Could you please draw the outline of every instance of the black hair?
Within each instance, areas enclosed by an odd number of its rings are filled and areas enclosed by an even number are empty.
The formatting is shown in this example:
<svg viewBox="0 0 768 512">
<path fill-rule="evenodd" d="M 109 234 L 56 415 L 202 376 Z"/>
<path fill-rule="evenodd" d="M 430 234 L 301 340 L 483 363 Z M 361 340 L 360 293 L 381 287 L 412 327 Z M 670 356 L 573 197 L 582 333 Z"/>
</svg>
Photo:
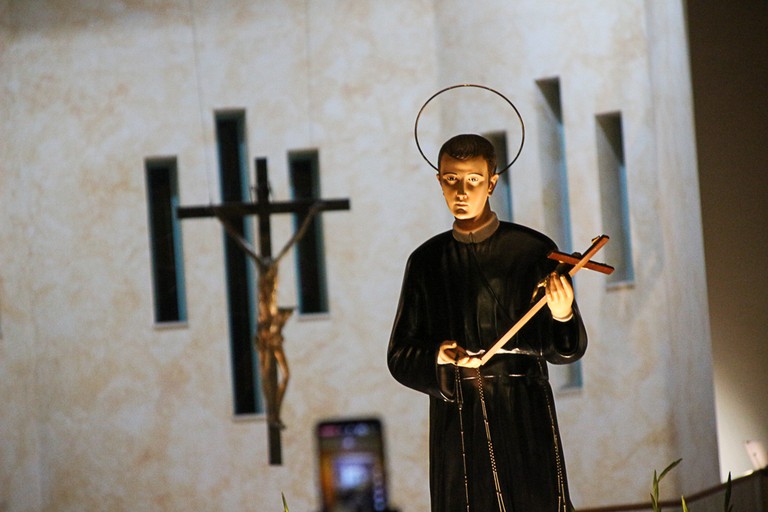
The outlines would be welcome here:
<svg viewBox="0 0 768 512">
<path fill-rule="evenodd" d="M 457 160 L 465 160 L 476 157 L 482 157 L 487 163 L 490 177 L 494 175 L 496 171 L 496 156 L 494 147 L 489 140 L 479 135 L 473 134 L 460 134 L 451 138 L 442 145 L 438 155 L 438 168 L 440 165 L 443 155 L 447 155 Z"/>
</svg>

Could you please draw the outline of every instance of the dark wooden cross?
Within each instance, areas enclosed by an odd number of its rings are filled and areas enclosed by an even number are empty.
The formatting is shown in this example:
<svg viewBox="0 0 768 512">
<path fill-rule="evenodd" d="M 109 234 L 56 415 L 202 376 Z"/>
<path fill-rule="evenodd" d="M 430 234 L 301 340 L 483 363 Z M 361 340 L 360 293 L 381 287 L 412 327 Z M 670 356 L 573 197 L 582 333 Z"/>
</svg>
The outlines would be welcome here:
<svg viewBox="0 0 768 512">
<path fill-rule="evenodd" d="M 302 236 L 313 216 L 321 211 L 350 209 L 350 201 L 346 199 L 318 200 L 313 198 L 274 202 L 270 202 L 266 158 L 257 158 L 255 162 L 257 195 L 256 202 L 227 202 L 217 205 L 178 207 L 177 214 L 179 219 L 192 218 L 215 217 L 221 221 L 228 233 L 256 262 L 259 273 L 259 293 L 260 301 L 274 301 L 278 261 Z M 271 351 L 266 355 L 260 350 L 260 357 L 268 357 L 269 361 L 260 361 L 262 370 L 262 382 L 267 381 L 264 387 L 273 390 L 282 388 L 282 392 L 266 393 L 268 416 L 268 435 L 270 464 L 277 465 L 282 464 L 280 434 L 282 426 L 279 419 L 279 407 L 287 380 L 280 386 L 278 382 L 278 365 L 284 363 Z M 271 229 L 270 215 L 281 213 L 299 214 L 305 222 L 284 247 L 276 258 L 272 257 Z M 248 215 L 255 215 L 258 219 L 259 247 L 258 253 L 251 248 L 247 241 L 234 230 L 230 222 Z M 257 335 L 257 344 L 264 344 L 267 340 L 263 339 L 259 340 L 259 336 L 265 337 L 282 344 L 282 326 L 286 319 L 285 308 L 281 308 L 277 314 L 268 315 L 272 334 L 266 333 L 265 326 L 260 324 Z M 259 315 L 261 321 L 264 312 L 261 303 Z M 287 374 L 287 364 L 282 371 Z M 279 357 L 284 357 L 281 350 Z"/>
</svg>

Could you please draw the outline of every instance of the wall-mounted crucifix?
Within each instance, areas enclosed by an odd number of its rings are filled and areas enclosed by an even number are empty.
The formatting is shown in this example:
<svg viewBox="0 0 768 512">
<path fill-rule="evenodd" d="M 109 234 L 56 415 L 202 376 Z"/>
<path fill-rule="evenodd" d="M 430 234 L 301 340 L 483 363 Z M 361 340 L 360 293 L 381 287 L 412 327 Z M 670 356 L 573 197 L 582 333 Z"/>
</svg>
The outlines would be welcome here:
<svg viewBox="0 0 768 512">
<path fill-rule="evenodd" d="M 256 184 L 257 196 L 255 202 L 225 202 L 220 205 L 178 207 L 177 214 L 180 219 L 189 218 L 215 217 L 221 222 L 227 233 L 255 263 L 258 273 L 258 320 L 254 343 L 258 352 L 262 387 L 267 406 L 269 453 L 270 464 L 277 465 L 282 464 L 280 432 L 283 427 L 280 411 L 289 378 L 289 369 L 283 348 L 283 328 L 293 309 L 278 307 L 277 302 L 278 268 L 280 261 L 303 236 L 315 215 L 322 211 L 350 209 L 349 199 L 320 200 L 316 199 L 299 199 L 275 202 L 270 201 L 266 158 L 256 158 Z M 272 248 L 270 215 L 280 213 L 298 214 L 303 219 L 300 226 L 274 258 Z M 255 249 L 243 234 L 236 229 L 233 221 L 253 214 L 258 218 L 259 250 Z"/>
</svg>

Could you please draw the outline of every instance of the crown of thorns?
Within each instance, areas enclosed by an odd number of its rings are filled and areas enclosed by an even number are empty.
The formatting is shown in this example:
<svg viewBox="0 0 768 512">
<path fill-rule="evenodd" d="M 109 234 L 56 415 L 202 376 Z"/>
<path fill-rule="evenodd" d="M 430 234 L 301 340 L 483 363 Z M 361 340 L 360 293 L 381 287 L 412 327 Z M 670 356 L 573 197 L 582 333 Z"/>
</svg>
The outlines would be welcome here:
<svg viewBox="0 0 768 512">
<path fill-rule="evenodd" d="M 439 167 L 434 164 L 430 160 L 425 154 L 420 145 L 418 131 L 420 118 L 427 105 L 438 96 L 448 91 L 459 88 L 469 87 L 481 89 L 491 92 L 503 99 L 514 111 L 516 116 L 520 123 L 521 129 L 521 138 L 519 147 L 515 155 L 505 167 L 496 173 L 501 174 L 507 171 L 515 162 L 519 157 L 522 151 L 525 139 L 525 126 L 521 115 L 516 106 L 505 96 L 499 92 L 489 87 L 476 84 L 457 84 L 440 90 L 434 94 L 423 104 L 418 113 L 415 121 L 414 130 L 414 136 L 417 148 L 423 159 L 434 169 L 439 172 Z"/>
</svg>

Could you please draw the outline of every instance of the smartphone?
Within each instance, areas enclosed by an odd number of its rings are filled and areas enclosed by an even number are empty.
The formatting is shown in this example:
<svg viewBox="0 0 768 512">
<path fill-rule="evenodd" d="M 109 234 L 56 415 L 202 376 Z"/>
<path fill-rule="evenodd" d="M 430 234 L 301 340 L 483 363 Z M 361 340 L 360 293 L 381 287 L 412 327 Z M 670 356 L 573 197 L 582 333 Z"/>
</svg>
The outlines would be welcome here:
<svg viewBox="0 0 768 512">
<path fill-rule="evenodd" d="M 319 469 L 319 481 L 322 498 L 322 512 L 383 512 L 388 511 L 384 454 L 383 432 L 381 420 L 374 418 L 325 420 L 318 423 L 316 429 Z"/>
</svg>

